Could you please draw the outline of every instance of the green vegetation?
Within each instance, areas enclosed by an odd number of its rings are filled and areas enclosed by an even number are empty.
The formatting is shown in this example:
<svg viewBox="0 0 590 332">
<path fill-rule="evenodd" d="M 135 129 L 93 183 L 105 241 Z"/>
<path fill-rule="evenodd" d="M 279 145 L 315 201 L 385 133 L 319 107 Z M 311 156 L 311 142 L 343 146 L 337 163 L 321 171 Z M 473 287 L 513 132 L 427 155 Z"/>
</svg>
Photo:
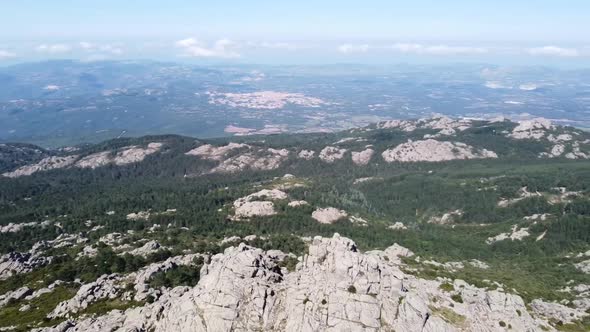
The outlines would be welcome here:
<svg viewBox="0 0 590 332">
<path fill-rule="evenodd" d="M 460 140 L 496 151 L 503 156 L 498 160 L 462 160 L 440 163 L 372 163 L 365 167 L 357 167 L 348 159 L 329 165 L 318 160 L 303 161 L 292 156 L 279 169 L 271 171 L 203 175 L 216 163 L 183 154 L 196 145 L 193 139 L 175 136 L 115 140 L 84 148 L 81 154 L 158 140 L 168 142 L 164 153 L 148 156 L 144 162 L 123 167 L 107 166 L 94 169 L 53 170 L 15 179 L 0 178 L 0 224 L 50 220 L 63 227 L 27 227 L 17 233 L 0 233 L 0 253 L 29 250 L 37 241 L 51 240 L 62 234 L 81 234 L 94 243 L 102 236 L 114 232 L 125 233 L 127 237 L 121 244 L 136 246 L 144 239 L 157 241 L 168 248 L 146 258 L 119 253 L 99 243 L 97 256 L 76 259 L 83 245 L 51 249 L 45 254 L 53 256 L 53 263 L 29 273 L 12 277 L 0 282 L 0 293 L 26 286 L 37 289 L 59 279 L 68 282 L 79 278 L 84 282 L 92 281 L 102 274 L 132 272 L 142 267 L 188 251 L 215 254 L 236 243 L 219 245 L 224 237 L 258 235 L 247 244 L 267 250 L 275 249 L 303 256 L 308 249 L 301 237 L 342 235 L 353 239 L 360 250 L 383 249 L 395 243 L 411 249 L 419 257 L 440 262 L 461 261 L 466 267 L 450 271 L 438 266 L 422 264 L 411 258 L 403 259 L 418 276 L 433 279 L 439 277 L 464 280 L 479 287 L 495 288 L 496 281 L 509 291 L 514 290 L 528 302 L 538 297 L 550 301 L 573 298 L 569 293 L 558 292 L 571 280 L 576 284 L 590 284 L 590 275 L 580 273 L 572 264 L 578 261 L 565 256 L 590 250 L 590 162 L 537 158 L 537 153 L 546 147 L 543 143 L 511 140 L 485 132 L 481 134 L 465 131 Z M 310 205 L 293 208 L 287 206 L 288 201 L 276 202 L 277 215 L 236 222 L 229 219 L 233 201 L 260 189 L 296 183 L 304 184 L 287 190 L 291 200 L 306 200 Z M 257 145 L 266 148 L 303 146 L 317 151 L 347 134 L 275 135 Z M 198 281 L 201 262 L 192 267 L 180 266 L 156 275 L 149 281 L 152 287 L 192 286 Z M 345 220 L 332 224 L 321 224 L 310 218 L 314 208 L 332 206 L 369 221 L 365 228 Z M 408 134 L 378 130 L 361 134 L 370 139 L 376 139 L 375 149 L 422 137 L 424 132 Z M 486 239 L 511 230 L 514 225 L 528 228 L 530 235 L 520 241 L 509 240 L 488 244 Z M 430 223 L 430 219 L 455 210 L 463 211 L 448 226 Z M 135 304 L 105 301 L 95 305 L 89 312 L 102 312 Z M 540 196 L 521 199 L 505 207 L 498 206 L 499 200 L 518 198 L 522 187 Z M 18 308 L 14 304 L 0 310 L 0 320 L 11 322 Z M 127 213 L 150 210 L 155 213 L 147 220 L 127 220 Z M 288 256 L 280 265 L 293 272 L 298 260 Z M 489 269 L 476 268 L 466 262 L 476 258 L 490 265 Z M 550 214 L 547 220 L 528 221 L 523 217 L 544 213 Z M 560 197 L 559 186 L 576 193 L 575 197 Z M 394 230 L 387 228 L 395 222 L 403 222 L 408 229 Z M 443 283 L 440 290 L 452 293 L 456 291 L 452 283 Z M 460 317 L 448 317 L 449 313 L 439 312 L 446 320 L 461 323 Z M 375 177 L 373 181 L 355 183 L 356 178 Z M 463 302 L 460 294 L 453 294 L 454 302 Z M 295 174 L 295 179 L 280 178 L 286 173 Z M 155 214 L 174 208 L 176 213 Z M 572 329 L 579 325 L 570 324 L 559 327 Z M 220 145 L 228 139 L 210 140 Z M 41 313 L 30 320 L 40 322 Z M 497 131 L 507 124 L 497 124 Z M 347 291 L 357 292 L 352 285 Z M 352 148 L 362 148 L 366 142 Z M 161 226 L 150 230 L 154 224 Z"/>
</svg>

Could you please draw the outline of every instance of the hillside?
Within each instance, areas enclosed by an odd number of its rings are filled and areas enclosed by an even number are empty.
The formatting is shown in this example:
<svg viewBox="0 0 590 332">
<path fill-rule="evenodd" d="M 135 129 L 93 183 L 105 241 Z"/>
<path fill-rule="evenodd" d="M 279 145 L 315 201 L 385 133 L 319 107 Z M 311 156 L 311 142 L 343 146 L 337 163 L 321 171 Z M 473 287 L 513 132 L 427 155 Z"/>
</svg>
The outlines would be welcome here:
<svg viewBox="0 0 590 332">
<path fill-rule="evenodd" d="M 334 133 L 259 135 L 206 139 L 172 135 L 116 139 L 97 144 L 55 149 L 7 143 L 0 146 L 0 295 L 0 325 L 18 330 L 67 331 L 136 330 L 177 331 L 281 330 L 486 331 L 537 331 L 546 330 L 587 331 L 590 324 L 590 134 L 572 127 L 557 126 L 542 118 L 515 123 L 501 118 L 489 121 L 441 117 L 417 120 L 394 120 Z"/>
</svg>

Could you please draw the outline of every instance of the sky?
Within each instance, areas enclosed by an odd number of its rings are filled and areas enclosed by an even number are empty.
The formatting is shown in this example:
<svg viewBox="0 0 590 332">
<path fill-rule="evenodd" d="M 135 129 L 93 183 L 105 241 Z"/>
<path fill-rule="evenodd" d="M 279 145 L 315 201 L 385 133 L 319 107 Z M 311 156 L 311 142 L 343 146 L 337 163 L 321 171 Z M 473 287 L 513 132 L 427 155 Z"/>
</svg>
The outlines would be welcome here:
<svg viewBox="0 0 590 332">
<path fill-rule="evenodd" d="M 251 0 L 247 1 L 129 0 L 22 0 L 16 1 L 0 0 L 0 64 L 51 59 L 71 58 L 88 61 L 107 59 L 148 59 L 202 62 L 217 61 L 251 63 L 332 63 L 355 62 L 365 63 L 408 62 L 507 62 L 532 64 L 590 65 L 590 0 L 504 0 L 486 1 L 449 0 L 439 1 L 415 0 L 411 1 L 377 0 L 352 1 L 314 0 L 281 1 Z"/>
</svg>

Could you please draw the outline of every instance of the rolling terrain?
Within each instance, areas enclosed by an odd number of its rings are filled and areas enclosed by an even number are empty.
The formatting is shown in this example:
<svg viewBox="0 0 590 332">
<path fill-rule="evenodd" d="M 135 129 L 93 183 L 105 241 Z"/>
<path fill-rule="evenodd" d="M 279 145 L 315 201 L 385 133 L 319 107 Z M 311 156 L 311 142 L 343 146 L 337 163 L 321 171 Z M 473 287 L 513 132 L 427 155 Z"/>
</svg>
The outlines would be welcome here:
<svg viewBox="0 0 590 332">
<path fill-rule="evenodd" d="M 590 326 L 590 133 L 541 119 L 512 122 L 501 117 L 487 120 L 440 117 L 411 120 L 387 120 L 363 127 L 326 133 L 258 135 L 198 139 L 175 135 L 159 135 L 118 139 L 57 149 L 9 143 L 0 146 L 0 322 L 13 330 L 72 331 L 280 330 L 487 331 L 586 331 Z"/>
</svg>

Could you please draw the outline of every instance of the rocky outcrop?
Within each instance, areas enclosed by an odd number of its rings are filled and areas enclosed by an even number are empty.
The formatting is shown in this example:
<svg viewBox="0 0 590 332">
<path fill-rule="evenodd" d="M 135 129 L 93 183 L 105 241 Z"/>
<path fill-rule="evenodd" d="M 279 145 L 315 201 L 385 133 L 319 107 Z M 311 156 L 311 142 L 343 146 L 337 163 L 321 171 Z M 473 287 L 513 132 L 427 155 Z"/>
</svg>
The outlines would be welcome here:
<svg viewBox="0 0 590 332">
<path fill-rule="evenodd" d="M 235 218 L 238 219 L 248 218 L 256 216 L 268 216 L 276 214 L 272 200 L 283 200 L 288 198 L 288 196 L 285 192 L 275 189 L 270 190 L 268 189 L 264 189 L 260 191 L 241 198 L 234 201 L 233 205 L 235 212 Z"/>
<path fill-rule="evenodd" d="M 145 148 L 137 146 L 132 146 L 124 147 L 116 151 L 104 151 L 88 155 L 77 161 L 74 166 L 81 168 L 89 168 L 93 169 L 111 164 L 122 166 L 143 161 L 147 156 L 158 152 L 162 148 L 163 144 L 158 142 L 154 142 L 148 144 Z"/>
<path fill-rule="evenodd" d="M 144 301 L 150 296 L 156 300 L 162 293 L 162 290 L 150 288 L 148 284 L 149 280 L 157 273 L 167 271 L 177 266 L 188 266 L 193 265 L 198 257 L 206 258 L 207 257 L 200 254 L 190 254 L 186 255 L 171 257 L 164 261 L 163 262 L 153 263 L 131 274 L 128 278 L 133 278 L 134 290 L 135 290 L 134 299 L 136 301 Z"/>
<path fill-rule="evenodd" d="M 388 226 L 388 229 L 397 230 L 405 230 L 408 228 L 401 222 L 396 222 L 392 225 Z"/>
<path fill-rule="evenodd" d="M 553 330 L 545 321 L 531 317 L 522 299 L 518 296 L 495 290 L 489 291 L 472 286 L 460 280 L 451 281 L 454 291 L 441 290 L 442 281 L 419 279 L 400 270 L 399 256 L 408 256 L 412 253 L 400 246 L 393 246 L 383 251 L 359 252 L 354 242 L 336 234 L 333 238 L 315 237 L 310 245 L 308 253 L 301 257 L 293 273 L 279 266 L 283 255 L 240 244 L 212 257 L 211 262 L 202 268 L 200 281 L 195 288 L 177 287 L 163 294 L 153 303 L 123 312 L 116 310 L 100 317 L 92 317 L 61 323 L 58 331 L 142 331 L 149 330 L 161 332 L 186 331 L 418 331 L 424 332 L 447 331 L 505 331 L 509 326 L 515 331 Z M 458 297 L 462 298 L 461 302 L 454 301 Z"/>
<path fill-rule="evenodd" d="M 492 244 L 496 242 L 505 240 L 509 239 L 513 241 L 517 240 L 521 240 L 526 237 L 530 236 L 530 233 L 528 232 L 529 228 L 519 228 L 517 227 L 519 226 L 515 225 L 511 228 L 511 233 L 501 233 L 493 237 L 489 237 L 486 241 L 487 244 Z"/>
<path fill-rule="evenodd" d="M 0 308 L 1 308 L 10 302 L 14 300 L 19 300 L 24 298 L 28 295 L 32 293 L 32 290 L 27 287 L 22 287 L 15 290 L 2 295 L 0 295 Z"/>
<path fill-rule="evenodd" d="M 320 151 L 319 158 L 323 161 L 328 163 L 332 163 L 336 161 L 344 158 L 344 154 L 348 151 L 346 149 L 342 149 L 330 146 L 326 147 Z"/>
<path fill-rule="evenodd" d="M 319 222 L 325 224 L 330 224 L 347 217 L 349 215 L 343 210 L 339 210 L 333 207 L 329 207 L 325 208 L 319 208 L 312 212 L 312 218 Z"/>
<path fill-rule="evenodd" d="M 188 155 L 197 156 L 203 159 L 219 162 L 217 166 L 210 170 L 210 173 L 233 173 L 243 171 L 249 169 L 258 171 L 263 170 L 273 170 L 278 168 L 288 157 L 290 153 L 287 149 L 274 149 L 272 148 L 264 149 L 245 144 L 237 143 L 229 143 L 229 145 L 218 147 L 208 144 L 199 147 L 184 154 Z M 235 151 L 243 152 L 232 156 L 228 156 Z"/>
<path fill-rule="evenodd" d="M 168 248 L 162 246 L 159 242 L 153 240 L 146 242 L 143 246 L 124 253 L 129 254 L 136 256 L 139 256 L 146 257 L 161 250 L 164 250 Z"/>
<path fill-rule="evenodd" d="M 412 132 L 419 128 L 424 129 L 433 129 L 438 130 L 438 133 L 431 136 L 434 137 L 454 135 L 458 131 L 464 131 L 472 126 L 472 121 L 468 119 L 454 119 L 444 116 L 433 116 L 435 117 L 415 120 L 393 120 L 382 122 L 376 125 L 378 129 L 399 129 L 406 132 Z"/>
<path fill-rule="evenodd" d="M 48 315 L 48 318 L 68 317 L 70 314 L 74 314 L 88 307 L 92 303 L 104 299 L 115 299 L 120 293 L 122 286 L 120 283 L 121 277 L 115 274 L 110 275 L 104 275 L 100 277 L 95 281 L 84 285 L 80 288 L 74 297 L 69 300 L 59 303 L 55 309 Z"/>
<path fill-rule="evenodd" d="M 587 261 L 584 261 L 574 264 L 575 267 L 584 273 L 590 274 L 590 260 L 585 260 Z"/>
<path fill-rule="evenodd" d="M 0 226 L 0 233 L 14 233 L 18 232 L 27 227 L 31 227 L 36 226 L 39 224 L 36 222 L 29 222 L 27 223 L 20 223 L 16 224 L 14 223 L 10 223 L 4 226 Z"/>
<path fill-rule="evenodd" d="M 246 148 L 250 148 L 250 145 L 232 142 L 227 145 L 219 147 L 214 146 L 209 144 L 202 145 L 185 153 L 187 155 L 198 156 L 204 159 L 210 160 L 219 161 L 223 160 L 229 153 L 235 150 Z"/>
<path fill-rule="evenodd" d="M 0 280 L 4 280 L 14 275 L 30 272 L 37 268 L 41 267 L 50 263 L 52 259 L 51 257 L 47 257 L 41 256 L 37 251 L 31 251 L 26 253 L 12 252 L 4 255 L 0 257 Z"/>
<path fill-rule="evenodd" d="M 76 155 L 72 155 L 70 156 L 51 156 L 43 159 L 36 164 L 28 165 L 23 166 L 11 172 L 4 173 L 2 175 L 7 177 L 14 178 L 22 176 L 28 176 L 40 171 L 46 171 L 54 169 L 58 169 L 68 167 L 72 165 L 79 157 Z"/>
<path fill-rule="evenodd" d="M 498 158 L 497 154 L 491 151 L 484 149 L 477 149 L 464 143 L 458 142 L 440 141 L 432 139 L 425 139 L 427 140 L 411 141 L 399 145 L 391 149 L 385 150 L 382 154 L 383 159 L 388 163 L 395 162 L 416 162 L 420 161 L 431 162 L 436 162 L 460 159 L 470 159 L 493 158 Z"/>
<path fill-rule="evenodd" d="M 311 150 L 301 150 L 298 154 L 298 158 L 304 159 L 307 160 L 312 160 L 315 155 L 315 151 Z"/>
<path fill-rule="evenodd" d="M 512 131 L 508 136 L 515 139 L 533 139 L 538 140 L 542 138 L 546 135 L 547 131 L 551 130 L 555 128 L 549 120 L 542 118 L 538 118 L 536 119 L 520 121 L 519 123 Z"/>
<path fill-rule="evenodd" d="M 373 149 L 368 148 L 362 151 L 358 152 L 353 151 L 351 154 L 352 156 L 352 160 L 354 164 L 359 166 L 363 166 L 367 165 L 370 161 L 375 152 Z"/>
<path fill-rule="evenodd" d="M 531 302 L 530 306 L 535 313 L 554 320 L 563 323 L 570 323 L 573 321 L 579 320 L 584 317 L 590 314 L 577 309 L 567 307 L 567 306 L 558 303 L 546 302 L 540 299 L 536 299 Z"/>
<path fill-rule="evenodd" d="M 459 209 L 445 213 L 441 216 L 432 216 L 428 221 L 428 223 L 438 224 L 441 225 L 445 225 L 450 224 L 454 222 L 463 215 L 463 211 Z"/>
</svg>

